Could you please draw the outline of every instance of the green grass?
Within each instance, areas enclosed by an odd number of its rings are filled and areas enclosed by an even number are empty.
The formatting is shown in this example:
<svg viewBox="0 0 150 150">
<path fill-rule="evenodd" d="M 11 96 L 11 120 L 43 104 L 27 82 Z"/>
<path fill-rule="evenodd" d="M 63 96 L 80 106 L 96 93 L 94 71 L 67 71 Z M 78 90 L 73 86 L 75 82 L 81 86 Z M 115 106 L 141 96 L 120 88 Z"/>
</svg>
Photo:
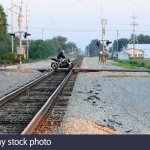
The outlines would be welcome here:
<svg viewBox="0 0 150 150">
<path fill-rule="evenodd" d="M 131 77 L 128 75 L 106 75 L 106 77 L 111 78 L 111 77 L 116 78 L 122 78 Z"/>
<path fill-rule="evenodd" d="M 150 60 L 130 60 L 126 61 L 120 60 L 116 60 L 117 63 L 113 63 L 113 65 L 125 68 L 132 69 L 141 68 L 142 67 L 143 68 L 150 69 Z"/>
</svg>

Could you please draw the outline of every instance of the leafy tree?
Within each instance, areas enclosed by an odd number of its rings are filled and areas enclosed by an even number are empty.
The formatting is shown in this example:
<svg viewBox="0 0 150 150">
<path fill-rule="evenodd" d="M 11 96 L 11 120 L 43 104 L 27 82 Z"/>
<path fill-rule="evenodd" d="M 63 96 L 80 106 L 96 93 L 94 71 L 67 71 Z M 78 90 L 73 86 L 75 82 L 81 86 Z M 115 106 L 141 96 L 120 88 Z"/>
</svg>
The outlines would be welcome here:
<svg viewBox="0 0 150 150">
<path fill-rule="evenodd" d="M 6 35 L 7 31 L 7 22 L 6 15 L 2 6 L 0 4 L 0 27 L 1 35 L 2 33 Z M 1 36 L 1 38 L 2 38 L 2 37 Z"/>
<path fill-rule="evenodd" d="M 71 53 L 74 49 L 78 49 L 77 48 L 76 44 L 72 42 L 68 42 L 66 45 L 66 53 L 70 54 L 68 53 Z"/>
<path fill-rule="evenodd" d="M 137 40 L 139 44 L 150 44 L 150 36 L 141 34 L 137 36 Z"/>
<path fill-rule="evenodd" d="M 0 57 L 1 59 L 6 56 L 6 52 L 7 54 L 10 49 L 10 38 L 8 34 L 7 33 L 7 20 L 6 15 L 2 6 L 0 4 Z"/>
<path fill-rule="evenodd" d="M 31 59 L 41 59 L 48 58 L 46 57 L 50 54 L 49 53 L 47 50 L 47 43 L 44 41 L 40 40 L 32 41 L 34 40 L 30 41 L 30 46 L 29 55 Z"/>
<path fill-rule="evenodd" d="M 53 40 L 57 40 L 59 42 L 60 46 L 59 50 L 65 49 L 64 50 L 66 49 L 66 45 L 67 39 L 66 37 L 58 36 L 53 38 L 55 39 Z"/>
<path fill-rule="evenodd" d="M 61 46 L 57 39 L 55 38 L 51 39 L 46 41 L 48 48 L 49 53 L 50 51 L 49 56 L 56 56 L 58 54 L 58 50 Z"/>
<path fill-rule="evenodd" d="M 97 56 L 98 55 L 100 50 L 102 50 L 102 44 L 101 43 L 97 44 L 97 41 L 99 40 L 94 39 L 96 40 L 92 40 L 90 44 L 86 47 L 86 53 L 87 53 L 91 56 Z"/>
<path fill-rule="evenodd" d="M 128 45 L 129 41 L 129 40 L 125 38 L 122 38 L 118 40 L 118 51 L 121 51 L 123 47 L 126 47 Z M 117 41 L 115 40 L 113 44 L 113 50 L 116 51 L 117 51 Z"/>
</svg>

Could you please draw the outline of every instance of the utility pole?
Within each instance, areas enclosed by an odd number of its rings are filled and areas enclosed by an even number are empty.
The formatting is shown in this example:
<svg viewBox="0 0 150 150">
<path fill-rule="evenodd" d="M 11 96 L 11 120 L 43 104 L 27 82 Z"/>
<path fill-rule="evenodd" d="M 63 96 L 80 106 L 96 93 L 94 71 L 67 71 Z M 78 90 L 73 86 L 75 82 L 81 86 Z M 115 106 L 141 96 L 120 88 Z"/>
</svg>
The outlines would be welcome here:
<svg viewBox="0 0 150 150">
<path fill-rule="evenodd" d="M 102 51 L 104 51 L 104 39 L 105 31 L 105 27 L 106 26 L 102 25 L 102 41 L 103 47 Z"/>
<path fill-rule="evenodd" d="M 14 24 L 13 19 L 13 15 L 14 17 L 13 12 L 13 0 L 11 0 L 11 6 L 12 10 L 11 15 L 11 30 L 12 34 L 14 31 L 13 27 L 14 29 L 13 24 Z M 12 35 L 12 53 L 14 53 L 14 37 Z"/>
<path fill-rule="evenodd" d="M 135 60 L 135 50 L 134 52 L 135 48 L 135 43 L 136 39 L 135 28 L 138 24 L 137 22 L 136 24 L 136 18 L 139 18 L 135 16 L 133 12 L 133 18 L 132 16 L 133 22 L 131 24 L 133 27 L 133 38 L 132 36 L 133 40 L 132 38 L 133 46 L 133 57 Z"/>
<path fill-rule="evenodd" d="M 103 1 L 101 0 L 101 21 L 102 31 L 101 35 L 102 33 L 102 51 L 104 51 L 104 40 L 105 28 L 103 24 L 103 18 L 102 20 L 103 16 Z"/>
<path fill-rule="evenodd" d="M 101 35 L 102 33 L 102 51 L 104 51 L 104 43 L 105 39 L 104 41 L 105 31 L 105 27 L 107 24 L 107 19 L 105 18 L 103 18 L 103 0 L 101 0 L 101 21 L 102 31 Z"/>
<path fill-rule="evenodd" d="M 24 2 L 21 2 L 21 4 L 19 12 L 18 20 L 19 32 L 20 42 L 20 46 L 19 46 L 21 53 L 23 49 L 22 48 L 22 16 L 23 18 L 22 11 L 22 3 Z M 21 54 L 20 55 L 20 65 L 22 63 Z"/>
<path fill-rule="evenodd" d="M 118 43 L 119 31 L 117 29 L 117 55 L 118 53 Z"/>
<path fill-rule="evenodd" d="M 20 10 L 19 15 L 19 19 L 18 17 L 19 22 L 19 26 L 20 40 L 20 48 L 22 48 L 22 16 L 23 18 L 22 11 L 22 3 L 24 2 L 21 2 Z"/>
<path fill-rule="evenodd" d="M 17 5 L 13 4 L 13 0 L 11 0 L 11 8 L 7 9 L 10 11 L 11 11 L 11 31 L 13 35 L 14 31 L 14 13 L 17 14 L 19 13 L 14 12 L 13 8 L 15 7 L 19 7 Z M 12 35 L 12 43 L 11 41 L 12 47 L 12 53 L 14 53 L 14 37 Z"/>
<path fill-rule="evenodd" d="M 42 40 L 44 40 L 44 31 L 42 27 Z"/>
<path fill-rule="evenodd" d="M 27 55 L 26 57 L 28 60 L 29 56 L 29 39 L 27 35 L 26 40 L 26 55 Z M 28 34 L 28 8 L 26 4 L 26 31 Z"/>
</svg>

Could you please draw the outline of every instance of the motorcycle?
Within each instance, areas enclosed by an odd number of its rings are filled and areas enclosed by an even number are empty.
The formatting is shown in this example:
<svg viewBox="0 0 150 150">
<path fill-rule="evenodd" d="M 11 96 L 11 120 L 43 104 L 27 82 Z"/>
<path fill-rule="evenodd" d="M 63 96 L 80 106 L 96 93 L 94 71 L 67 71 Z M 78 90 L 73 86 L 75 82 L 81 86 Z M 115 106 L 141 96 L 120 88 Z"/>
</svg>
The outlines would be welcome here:
<svg viewBox="0 0 150 150">
<path fill-rule="evenodd" d="M 67 59 L 62 59 L 62 60 L 54 58 L 52 58 L 50 59 L 54 61 L 51 63 L 51 65 L 52 69 L 56 70 L 58 68 L 65 68 L 72 69 L 73 67 L 73 63 L 69 60 L 71 59 L 65 58 Z"/>
</svg>

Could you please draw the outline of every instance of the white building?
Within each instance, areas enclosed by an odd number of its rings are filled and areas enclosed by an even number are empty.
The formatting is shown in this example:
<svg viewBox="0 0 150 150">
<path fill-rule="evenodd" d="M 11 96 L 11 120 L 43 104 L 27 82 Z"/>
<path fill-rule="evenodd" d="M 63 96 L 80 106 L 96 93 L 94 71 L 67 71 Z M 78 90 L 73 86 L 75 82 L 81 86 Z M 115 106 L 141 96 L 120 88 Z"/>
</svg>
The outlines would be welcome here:
<svg viewBox="0 0 150 150">
<path fill-rule="evenodd" d="M 135 44 L 135 49 L 138 50 L 143 51 L 143 58 L 146 59 L 150 59 L 150 44 Z M 132 49 L 133 52 L 133 44 L 129 44 L 127 48 L 128 49 Z"/>
<path fill-rule="evenodd" d="M 129 56 L 127 52 L 123 51 L 122 51 L 118 53 L 118 59 L 123 60 L 129 60 Z"/>
</svg>

